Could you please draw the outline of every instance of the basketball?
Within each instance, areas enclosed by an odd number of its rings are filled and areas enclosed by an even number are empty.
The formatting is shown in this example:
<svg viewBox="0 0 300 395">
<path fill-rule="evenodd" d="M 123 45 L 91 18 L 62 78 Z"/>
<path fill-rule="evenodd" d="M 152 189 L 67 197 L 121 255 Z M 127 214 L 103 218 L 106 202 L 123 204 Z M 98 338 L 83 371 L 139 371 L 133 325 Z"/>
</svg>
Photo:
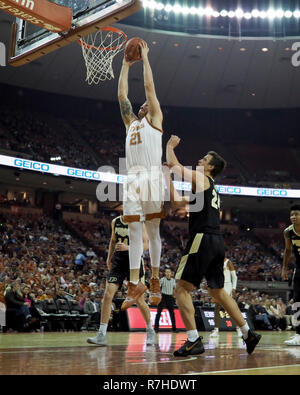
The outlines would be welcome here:
<svg viewBox="0 0 300 395">
<path fill-rule="evenodd" d="M 143 41 L 142 39 L 138 37 L 133 37 L 135 38 L 131 38 L 127 43 L 125 49 L 125 59 L 128 61 L 134 61 L 141 60 L 141 52 L 138 44 Z"/>
</svg>

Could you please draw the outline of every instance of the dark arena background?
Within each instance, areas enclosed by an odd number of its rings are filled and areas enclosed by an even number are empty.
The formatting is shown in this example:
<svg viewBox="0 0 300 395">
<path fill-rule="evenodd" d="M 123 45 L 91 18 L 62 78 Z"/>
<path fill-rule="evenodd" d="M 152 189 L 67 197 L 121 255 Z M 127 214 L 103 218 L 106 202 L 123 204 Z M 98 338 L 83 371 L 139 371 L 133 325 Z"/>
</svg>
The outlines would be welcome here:
<svg viewBox="0 0 300 395">
<path fill-rule="evenodd" d="M 73 9 L 73 25 L 68 33 L 51 33 L 31 23 L 17 20 L 17 31 L 11 28 L 17 14 L 13 7 L 27 7 L 29 14 L 39 1 L 0 1 L 0 323 L 0 374 L 9 376 L 88 375 L 95 390 L 123 390 L 130 391 L 186 388 L 195 391 L 201 388 L 199 375 L 300 375 L 300 342 L 290 345 L 284 343 L 294 336 L 298 323 L 293 310 L 293 276 L 297 258 L 292 254 L 288 268 L 288 281 L 281 278 L 284 249 L 284 229 L 291 225 L 290 207 L 300 203 L 300 6 L 297 1 L 219 1 L 147 0 L 136 3 L 131 14 L 125 14 L 103 22 L 103 15 L 109 7 L 121 7 L 124 1 L 51 1 Z M 224 310 L 220 311 L 219 337 L 210 336 L 214 326 L 214 302 L 208 293 L 206 281 L 192 293 L 197 327 L 205 347 L 205 354 L 177 358 L 172 354 L 186 339 L 186 332 L 178 307 L 174 304 L 177 331 L 173 331 L 169 310 L 163 310 L 154 346 L 147 346 L 145 324 L 136 306 L 124 312 L 119 309 L 128 289 L 125 282 L 115 296 L 108 327 L 106 348 L 87 344 L 87 338 L 97 334 L 108 269 L 106 264 L 113 218 L 122 214 L 122 184 L 124 177 L 119 167 L 119 159 L 125 157 L 125 131 L 120 113 L 117 94 L 123 55 L 122 49 L 112 59 L 113 78 L 89 85 L 86 79 L 86 67 L 77 38 L 86 35 L 79 30 L 99 14 L 102 28 L 108 23 L 125 33 L 128 38 L 141 37 L 147 42 L 157 95 L 163 114 L 163 161 L 166 161 L 166 143 L 173 133 L 182 139 L 176 153 L 182 164 L 195 167 L 199 159 L 212 149 L 227 160 L 226 170 L 215 181 L 221 197 L 221 228 L 226 247 L 226 256 L 232 262 L 238 278 L 235 299 L 250 326 L 263 336 L 253 355 L 247 355 L 245 343 L 237 334 L 235 324 Z M 162 245 L 160 278 L 168 267 L 174 276 L 188 239 L 188 211 L 174 208 L 166 201 L 160 230 Z M 142 62 L 137 62 L 129 72 L 129 97 L 136 113 L 145 100 Z M 16 308 L 6 307 L 6 293 L 16 282 L 30 307 L 31 320 L 23 322 Z M 145 281 L 149 285 L 150 276 L 149 251 L 144 251 Z M 102 201 L 108 187 L 115 190 L 114 201 Z M 151 321 L 154 326 L 157 308 L 150 305 Z M 62 383 L 76 391 L 76 379 Z M 99 9 L 90 11 L 92 3 L 101 3 Z M 88 310 L 92 300 L 95 310 Z M 51 47 L 52 40 L 61 44 Z M 22 379 L 16 384 L 22 390 Z M 193 375 L 191 379 L 178 375 Z"/>
</svg>

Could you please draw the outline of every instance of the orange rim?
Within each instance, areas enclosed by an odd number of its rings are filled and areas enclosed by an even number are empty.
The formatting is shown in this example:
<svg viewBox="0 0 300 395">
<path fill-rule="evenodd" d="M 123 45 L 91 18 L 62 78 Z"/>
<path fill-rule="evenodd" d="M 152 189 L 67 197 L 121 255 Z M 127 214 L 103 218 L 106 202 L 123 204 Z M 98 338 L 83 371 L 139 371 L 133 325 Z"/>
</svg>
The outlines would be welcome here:
<svg viewBox="0 0 300 395">
<path fill-rule="evenodd" d="M 88 44 L 81 41 L 81 39 L 78 40 L 79 45 L 80 45 L 86 48 L 91 48 L 102 51 L 102 50 L 106 50 L 113 51 L 111 50 L 121 49 L 125 44 L 127 40 L 127 35 L 122 31 L 114 27 L 102 27 L 104 28 L 100 28 L 99 30 L 117 33 L 122 35 L 124 39 L 123 43 L 120 45 L 115 46 L 111 47 L 97 47 L 93 45 Z"/>
</svg>

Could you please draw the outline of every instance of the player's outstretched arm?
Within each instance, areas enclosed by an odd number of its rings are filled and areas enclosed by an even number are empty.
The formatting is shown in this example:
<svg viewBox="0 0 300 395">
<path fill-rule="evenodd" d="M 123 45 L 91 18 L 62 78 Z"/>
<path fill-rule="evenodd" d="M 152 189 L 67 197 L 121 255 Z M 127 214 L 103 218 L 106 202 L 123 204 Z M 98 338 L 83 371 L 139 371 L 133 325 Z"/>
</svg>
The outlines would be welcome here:
<svg viewBox="0 0 300 395">
<path fill-rule="evenodd" d="M 162 128 L 162 123 L 163 117 L 159 101 L 158 101 L 156 93 L 155 88 L 152 70 L 149 62 L 148 55 L 149 49 L 146 42 L 142 41 L 139 45 L 141 49 L 141 54 L 143 62 L 144 85 L 145 89 L 146 100 L 148 105 L 148 112 L 151 119 L 152 124 L 156 127 L 160 129 Z"/>
<path fill-rule="evenodd" d="M 116 242 L 116 238 L 114 230 L 116 219 L 112 220 L 111 227 L 112 228 L 111 233 L 111 237 L 109 245 L 107 260 L 106 261 L 108 270 L 112 269 L 111 268 L 111 263 L 112 259 L 115 249 Z"/>
<path fill-rule="evenodd" d="M 167 144 L 166 151 L 166 158 L 169 166 L 175 174 L 180 175 L 183 179 L 183 181 L 192 183 L 196 192 L 200 192 L 209 188 L 210 184 L 208 178 L 204 174 L 199 171 L 192 170 L 185 167 L 179 162 L 174 151 L 174 149 L 178 146 L 180 142 L 180 138 L 178 136 L 172 135 Z"/>
<path fill-rule="evenodd" d="M 285 246 L 283 260 L 282 271 L 281 276 L 283 280 L 288 280 L 288 273 L 287 275 L 288 264 L 290 260 L 292 251 L 292 244 L 290 239 L 288 236 L 288 231 L 286 230 L 285 229 L 284 234 Z"/>
<path fill-rule="evenodd" d="M 124 57 L 118 83 L 118 100 L 119 102 L 121 115 L 127 131 L 127 130 L 130 125 L 136 118 L 133 112 L 131 103 L 128 98 L 128 78 L 130 66 L 135 62 L 128 62 Z"/>
<path fill-rule="evenodd" d="M 188 197 L 182 196 L 181 197 L 175 188 L 169 171 L 167 170 L 168 171 L 164 171 L 164 174 L 166 179 L 166 183 L 170 192 L 170 200 L 173 207 L 177 208 L 181 208 L 186 206 L 189 202 L 189 201 Z M 166 165 L 168 164 L 163 164 Z"/>
</svg>

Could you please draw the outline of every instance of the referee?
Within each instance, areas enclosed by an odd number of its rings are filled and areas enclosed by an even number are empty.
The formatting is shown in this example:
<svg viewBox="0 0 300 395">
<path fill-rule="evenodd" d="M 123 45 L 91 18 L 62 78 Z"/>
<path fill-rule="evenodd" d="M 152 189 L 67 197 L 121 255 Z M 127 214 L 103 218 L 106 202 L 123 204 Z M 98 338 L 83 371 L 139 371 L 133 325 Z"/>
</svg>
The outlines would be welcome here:
<svg viewBox="0 0 300 395">
<path fill-rule="evenodd" d="M 162 299 L 157 308 L 157 312 L 155 320 L 155 324 L 154 328 L 157 333 L 159 330 L 159 324 L 161 313 L 164 308 L 167 308 L 170 314 L 171 319 L 172 323 L 172 328 L 173 332 L 176 332 L 176 326 L 174 312 L 174 304 L 175 300 L 173 296 L 174 290 L 176 286 L 176 282 L 174 278 L 172 278 L 172 273 L 170 269 L 166 269 L 164 277 L 160 279 L 160 285 L 161 289 Z"/>
</svg>

